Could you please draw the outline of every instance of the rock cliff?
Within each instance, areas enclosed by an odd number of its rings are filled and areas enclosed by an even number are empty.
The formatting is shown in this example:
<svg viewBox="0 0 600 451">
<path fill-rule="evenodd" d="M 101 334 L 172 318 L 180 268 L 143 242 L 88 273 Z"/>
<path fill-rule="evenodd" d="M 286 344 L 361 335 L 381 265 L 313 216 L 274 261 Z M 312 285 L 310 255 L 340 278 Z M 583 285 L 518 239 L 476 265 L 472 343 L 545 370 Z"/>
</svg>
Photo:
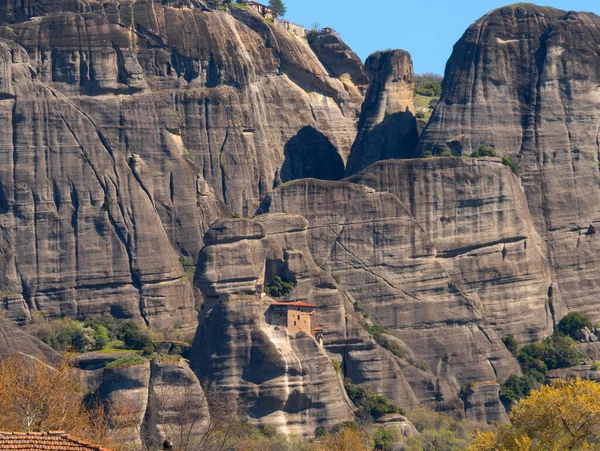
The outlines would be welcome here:
<svg viewBox="0 0 600 451">
<path fill-rule="evenodd" d="M 598 93 L 600 58 L 597 44 L 600 40 L 600 18 L 594 14 L 563 11 L 519 3 L 490 12 L 471 26 L 456 45 L 446 68 L 442 97 L 419 144 L 419 152 L 430 150 L 437 153 L 452 149 L 452 142 L 461 142 L 459 153 L 469 153 L 483 145 L 494 147 L 499 155 L 510 157 L 519 164 L 521 179 L 536 228 L 546 243 L 554 284 L 552 292 L 562 297 L 568 310 L 587 311 L 596 321 L 600 316 L 597 300 L 600 290 L 600 283 L 596 276 L 600 263 L 600 240 L 595 233 L 600 214 L 600 174 L 598 168 L 598 133 L 600 119 L 597 113 L 600 100 Z"/>
<path fill-rule="evenodd" d="M 503 312 L 515 308 L 539 326 L 530 333 L 545 336 L 551 328 L 547 305 L 543 263 L 534 244 L 529 254 L 523 251 L 523 242 L 511 249 L 511 257 L 503 264 L 504 242 L 484 245 L 445 255 L 437 250 L 426 225 L 421 225 L 402 201 L 394 193 L 392 184 L 383 192 L 356 183 L 301 180 L 279 187 L 267 196 L 259 212 L 284 212 L 303 215 L 309 222 L 307 236 L 308 246 L 313 257 L 336 276 L 353 301 L 355 308 L 369 314 L 417 358 L 408 358 L 401 371 L 417 399 L 425 402 L 428 393 L 423 374 L 428 374 L 454 387 L 456 395 L 459 386 L 471 380 L 483 381 L 501 379 L 519 371 L 518 365 L 502 344 L 498 334 L 508 331 L 510 326 Z M 536 265 L 540 280 L 535 282 L 543 289 L 543 296 L 533 290 L 532 298 L 511 306 L 509 300 L 500 300 L 491 281 L 483 285 L 489 286 L 489 304 L 474 293 L 475 289 L 468 286 L 470 266 L 460 261 L 472 255 L 481 260 L 480 265 L 487 261 L 490 273 L 513 271 L 518 274 L 507 277 L 518 285 L 518 279 L 529 282 L 529 274 Z M 515 208 L 524 201 L 515 179 L 501 164 L 482 163 L 488 170 L 490 198 L 505 173 L 513 189 Z M 392 374 L 379 376 L 383 386 L 390 385 L 386 380 L 398 378 Z M 444 170 L 442 165 L 430 168 L 433 178 Z M 350 375 L 360 382 L 374 382 L 359 375 Z M 350 361 L 347 366 L 350 372 L 359 366 Z M 492 230 L 500 226 L 498 222 L 490 221 Z M 530 222 L 525 227 L 536 238 Z M 456 184 L 450 175 L 448 190 Z M 402 180 L 396 175 L 391 175 L 388 180 Z M 388 390 L 387 395 L 393 399 L 399 398 Z M 482 204 L 493 202 L 487 196 Z M 446 391 L 445 402 L 452 403 Z M 528 329 L 514 328 L 526 334 Z M 398 162 L 409 165 L 415 162 Z M 385 162 L 393 166 L 397 162 Z"/>
<path fill-rule="evenodd" d="M 118 365 L 118 359 L 123 357 L 124 353 L 88 353 L 77 356 L 75 363 L 79 371 L 80 379 L 94 398 L 109 402 L 109 406 L 118 412 L 116 421 L 127 425 L 127 429 L 119 432 L 119 439 L 128 443 L 131 449 L 159 449 L 167 437 L 174 441 L 175 446 L 199 446 L 210 420 L 207 398 L 198 379 L 183 359 L 177 360 L 170 356 L 163 356 L 133 364 Z M 185 436 L 185 443 L 179 441 Z"/>
<path fill-rule="evenodd" d="M 396 195 L 425 233 L 421 239 L 428 239 L 435 248 L 435 259 L 448 275 L 452 286 L 468 299 L 470 304 L 502 336 L 513 333 L 521 342 L 544 338 L 553 331 L 553 314 L 562 314 L 565 309 L 559 296 L 552 294 L 551 270 L 547 260 L 545 246 L 535 228 L 526 199 L 517 177 L 497 159 L 432 158 L 411 160 L 392 160 L 377 163 L 347 180 L 369 186 L 379 191 L 389 192 Z"/>
<path fill-rule="evenodd" d="M 301 177 L 341 178 L 356 131 L 357 107 L 362 101 L 361 88 L 350 78 L 340 79 L 322 63 L 307 42 L 245 10 L 213 10 L 214 2 L 95 2 L 33 1 L 25 3 L 2 0 L 0 36 L 0 98 L 2 162 L 0 172 L 1 265 L 5 270 L 0 285 L 9 316 L 20 323 L 27 321 L 31 311 L 42 310 L 51 318 L 105 314 L 142 320 L 157 329 L 170 327 L 177 320 L 189 325 L 195 322 L 193 289 L 184 276 L 181 258 L 195 262 L 208 226 L 219 217 L 252 213 L 265 193 L 281 182 Z M 345 61 L 359 73 L 362 66 L 349 54 L 336 57 L 341 68 Z"/>
<path fill-rule="evenodd" d="M 365 70 L 370 80 L 369 87 L 361 111 L 357 137 L 353 145 L 346 169 L 347 176 L 356 173 L 377 161 L 393 158 L 406 158 L 412 156 L 419 138 L 415 115 L 413 69 L 412 59 L 407 52 L 399 50 L 372 53 L 365 63 Z"/>
<path fill-rule="evenodd" d="M 274 325 L 269 316 L 270 298 L 256 294 L 276 276 L 296 282 L 296 286 L 288 298 L 318 305 L 311 324 L 324 328 L 324 341 L 336 349 L 344 343 L 346 337 L 343 294 L 337 290 L 334 279 L 314 263 L 306 244 L 306 220 L 300 216 L 273 214 L 253 220 L 235 219 L 221 221 L 212 226 L 205 238 L 206 244 L 200 255 L 197 283 L 201 288 L 206 298 L 192 352 L 192 366 L 199 377 L 218 381 L 234 404 L 256 422 L 275 426 L 283 433 L 294 433 L 304 437 L 312 435 L 316 426 L 326 421 L 335 424 L 353 418 L 351 403 L 346 397 L 342 382 L 324 348 L 308 333 L 289 334 L 286 328 Z"/>
</svg>

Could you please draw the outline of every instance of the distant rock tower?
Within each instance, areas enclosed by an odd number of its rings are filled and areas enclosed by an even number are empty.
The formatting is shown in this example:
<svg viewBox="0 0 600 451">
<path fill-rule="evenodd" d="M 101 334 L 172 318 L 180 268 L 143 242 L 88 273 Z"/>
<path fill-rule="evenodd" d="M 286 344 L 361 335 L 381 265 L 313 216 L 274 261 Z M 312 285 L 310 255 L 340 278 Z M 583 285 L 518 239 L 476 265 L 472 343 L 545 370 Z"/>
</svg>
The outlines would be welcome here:
<svg viewBox="0 0 600 451">
<path fill-rule="evenodd" d="M 362 107 L 357 136 L 350 153 L 346 170 L 346 176 L 352 175 L 380 160 L 412 157 L 419 138 L 415 116 L 413 63 L 409 53 L 402 50 L 392 50 L 371 54 L 365 64 L 365 71 L 370 81 L 365 100 Z"/>
</svg>

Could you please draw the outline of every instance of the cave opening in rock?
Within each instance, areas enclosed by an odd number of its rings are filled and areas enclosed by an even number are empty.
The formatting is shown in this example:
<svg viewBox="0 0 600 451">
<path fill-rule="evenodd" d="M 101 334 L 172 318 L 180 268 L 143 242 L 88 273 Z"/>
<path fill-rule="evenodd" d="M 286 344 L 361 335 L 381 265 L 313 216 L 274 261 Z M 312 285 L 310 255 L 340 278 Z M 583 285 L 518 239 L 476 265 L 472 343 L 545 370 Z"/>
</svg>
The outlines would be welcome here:
<svg viewBox="0 0 600 451">
<path fill-rule="evenodd" d="M 339 180 L 343 178 L 344 174 L 344 163 L 336 148 L 324 134 L 314 128 L 309 126 L 305 126 L 294 136 L 287 142 L 284 148 L 285 159 L 281 171 L 281 178 L 282 182 L 304 178 L 313 178 L 325 180 Z"/>
</svg>

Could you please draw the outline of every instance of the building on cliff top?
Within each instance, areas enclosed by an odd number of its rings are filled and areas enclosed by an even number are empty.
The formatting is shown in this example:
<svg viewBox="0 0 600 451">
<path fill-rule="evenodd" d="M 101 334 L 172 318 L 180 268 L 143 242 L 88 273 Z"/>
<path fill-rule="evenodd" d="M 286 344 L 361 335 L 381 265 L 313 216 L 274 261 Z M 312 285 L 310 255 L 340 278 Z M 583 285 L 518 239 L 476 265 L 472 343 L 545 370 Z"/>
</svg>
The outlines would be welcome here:
<svg viewBox="0 0 600 451">
<path fill-rule="evenodd" d="M 299 332 L 304 332 L 314 336 L 316 335 L 317 329 L 313 331 L 312 326 L 312 317 L 317 306 L 316 305 L 298 301 L 293 301 L 289 302 L 272 302 L 270 308 L 271 325 L 286 327 L 289 334 L 295 334 Z M 324 330 L 319 328 L 321 337 Z"/>
<path fill-rule="evenodd" d="M 268 19 L 275 20 L 276 16 L 273 10 L 269 7 L 260 3 L 253 1 L 244 1 L 244 5 L 258 12 L 263 18 Z"/>
</svg>

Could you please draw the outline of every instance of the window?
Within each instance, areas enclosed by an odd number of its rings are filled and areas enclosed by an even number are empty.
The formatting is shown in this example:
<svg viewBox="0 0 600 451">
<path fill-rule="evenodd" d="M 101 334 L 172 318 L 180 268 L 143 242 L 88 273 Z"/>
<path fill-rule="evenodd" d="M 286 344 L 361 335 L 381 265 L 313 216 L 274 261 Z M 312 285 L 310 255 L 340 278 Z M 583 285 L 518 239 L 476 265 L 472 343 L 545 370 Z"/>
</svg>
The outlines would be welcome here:
<svg viewBox="0 0 600 451">
<path fill-rule="evenodd" d="M 294 326 L 296 326 L 296 321 L 294 321 Z"/>
<path fill-rule="evenodd" d="M 297 319 L 300 320 L 300 316 L 299 314 Z"/>
</svg>

